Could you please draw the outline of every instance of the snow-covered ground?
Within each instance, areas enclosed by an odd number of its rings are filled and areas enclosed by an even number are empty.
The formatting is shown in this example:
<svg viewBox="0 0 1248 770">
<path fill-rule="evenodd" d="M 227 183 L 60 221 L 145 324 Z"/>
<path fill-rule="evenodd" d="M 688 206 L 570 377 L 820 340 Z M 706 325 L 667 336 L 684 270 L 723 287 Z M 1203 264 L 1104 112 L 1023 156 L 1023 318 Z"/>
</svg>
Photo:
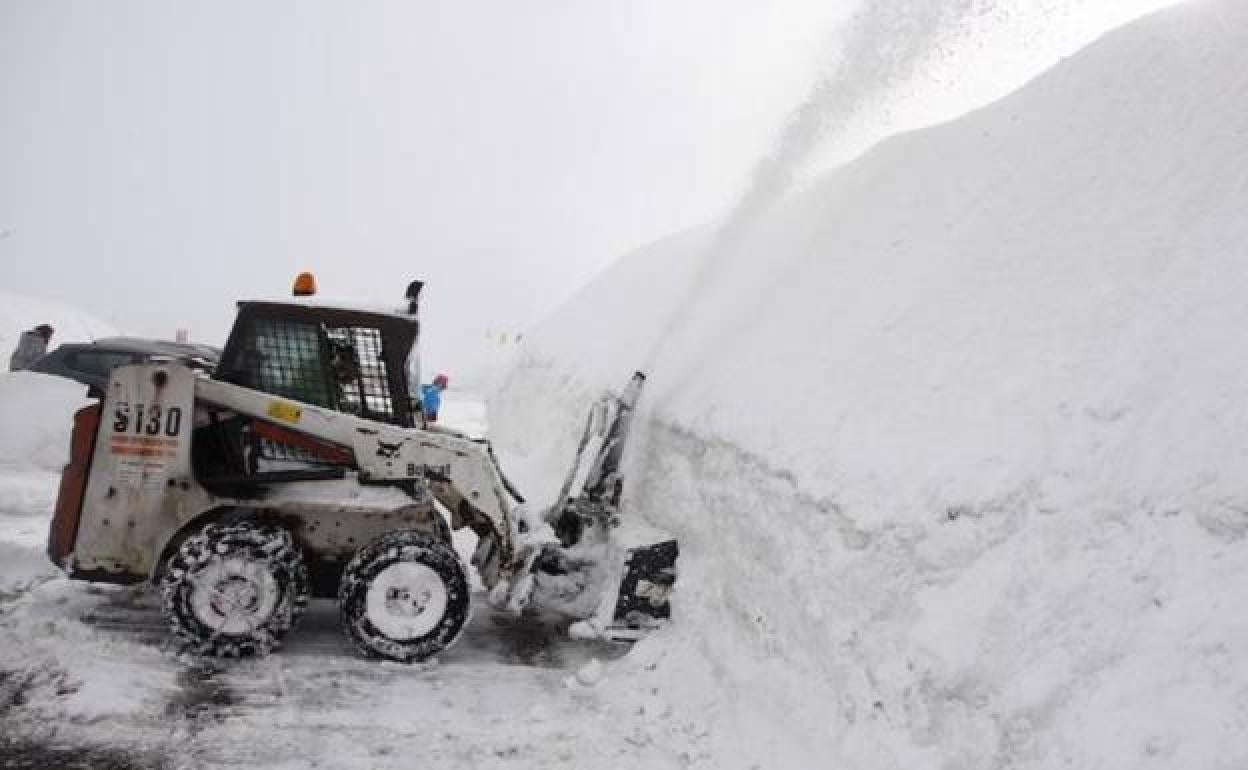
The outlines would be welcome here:
<svg viewBox="0 0 1248 770">
<path fill-rule="evenodd" d="M 448 392 L 445 423 L 493 435 L 505 466 L 532 500 L 552 500 L 592 398 L 642 367 L 651 375 L 628 462 L 626 513 L 678 534 L 682 551 L 672 625 L 629 649 L 563 639 L 542 623 L 521 624 L 480 610 L 462 641 L 429 667 L 391 667 L 357 659 L 336 628 L 333 606 L 319 605 L 279 656 L 239 662 L 185 660 L 172 648 L 148 593 L 66 582 L 41 561 L 42 537 L 78 391 L 29 374 L 0 379 L 0 564 L 0 755 L 42 765 L 350 767 L 1065 768 L 1239 768 L 1248 766 L 1248 618 L 1239 610 L 1248 581 L 1248 358 L 1242 349 L 1248 279 L 1248 7 L 1239 0 L 1196 0 L 1111 34 L 1008 98 L 948 124 L 897 137 L 751 219 L 676 236 L 626 258 L 527 337 L 488 412 L 467 394 Z"/>
</svg>

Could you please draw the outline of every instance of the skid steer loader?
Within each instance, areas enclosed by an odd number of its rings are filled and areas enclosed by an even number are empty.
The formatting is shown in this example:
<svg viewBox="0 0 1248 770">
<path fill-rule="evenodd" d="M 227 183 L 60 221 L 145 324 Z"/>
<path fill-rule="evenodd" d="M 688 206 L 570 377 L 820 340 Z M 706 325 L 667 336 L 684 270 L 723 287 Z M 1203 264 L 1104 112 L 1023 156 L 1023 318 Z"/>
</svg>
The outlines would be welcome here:
<svg viewBox="0 0 1248 770">
<path fill-rule="evenodd" d="M 668 594 L 675 578 L 676 542 L 669 540 L 633 549 L 612 542 L 619 517 L 621 453 L 645 377 L 638 372 L 620 395 L 596 403 L 559 501 L 545 510 L 531 511 L 500 469 L 490 444 L 425 422 L 408 378 L 418 367 L 420 282 L 413 282 L 399 310 L 348 307 L 306 296 L 279 301 L 240 301 L 235 324 L 212 376 L 174 361 L 121 367 L 113 372 L 103 400 L 78 411 L 49 537 L 48 556 L 74 579 L 123 584 L 152 581 L 159 585 L 170 628 L 193 653 L 229 656 L 266 653 L 278 645 L 312 598 L 337 598 L 345 630 L 365 654 L 403 662 L 425 659 L 451 646 L 467 623 L 472 601 L 468 574 L 451 541 L 451 529 L 469 528 L 479 538 L 471 560 L 487 590 L 489 602 L 518 613 L 539 604 L 568 615 L 580 633 L 631 639 L 669 618 Z"/>
</svg>

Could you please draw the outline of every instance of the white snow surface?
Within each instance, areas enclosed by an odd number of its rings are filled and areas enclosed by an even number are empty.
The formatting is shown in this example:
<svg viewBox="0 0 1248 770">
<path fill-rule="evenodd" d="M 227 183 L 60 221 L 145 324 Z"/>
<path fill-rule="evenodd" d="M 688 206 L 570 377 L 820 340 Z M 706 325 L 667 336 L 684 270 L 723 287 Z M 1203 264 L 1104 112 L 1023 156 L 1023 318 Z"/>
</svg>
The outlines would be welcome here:
<svg viewBox="0 0 1248 770">
<path fill-rule="evenodd" d="M 72 415 L 77 408 L 87 404 L 86 386 L 68 379 L 40 373 L 22 371 L 0 373 L 0 453 L 0 477 L 8 476 L 13 471 L 45 472 L 59 475 L 68 457 Z"/>
<path fill-rule="evenodd" d="M 13 351 L 22 332 L 40 324 L 47 323 L 56 330 L 49 349 L 66 342 L 86 342 L 105 337 L 116 336 L 120 333 L 111 325 L 79 309 L 61 302 L 28 296 L 0 289 L 0 350 L 3 354 L 3 367 L 7 372 L 9 356 Z"/>
<path fill-rule="evenodd" d="M 0 373 L 0 529 L 0 593 L 16 584 L 27 582 L 34 576 L 54 574 L 43 551 L 47 538 L 48 518 L 55 502 L 61 469 L 67 461 L 73 412 L 86 403 L 85 386 L 62 378 L 30 372 Z"/>
<path fill-rule="evenodd" d="M 60 471 L 67 460 L 73 412 L 87 403 L 85 386 L 71 380 L 30 372 L 7 372 L 8 360 L 22 332 L 41 323 L 49 323 L 56 331 L 52 347 L 62 342 L 85 341 L 118 334 L 116 329 L 81 310 L 65 304 L 0 290 L 0 349 L 4 370 L 0 372 L 0 590 L 36 575 L 52 574 L 42 550 L 47 536 L 47 517 L 55 503 Z"/>
<path fill-rule="evenodd" d="M 1181 5 L 1116 31 L 998 103 L 947 124 L 896 137 L 775 206 L 725 243 L 714 226 L 675 237 L 625 258 L 527 337 L 525 349 L 491 405 L 491 429 L 511 472 L 535 499 L 550 499 L 579 434 L 583 406 L 642 366 L 651 375 L 629 459 L 627 512 L 676 533 L 683 548 L 672 625 L 605 670 L 614 686 L 662 700 L 670 721 L 693 720 L 711 766 L 894 768 L 1234 768 L 1248 765 L 1248 617 L 1238 611 L 1248 582 L 1248 359 L 1243 352 L 1248 275 L 1248 3 L 1205 0 Z"/>
</svg>

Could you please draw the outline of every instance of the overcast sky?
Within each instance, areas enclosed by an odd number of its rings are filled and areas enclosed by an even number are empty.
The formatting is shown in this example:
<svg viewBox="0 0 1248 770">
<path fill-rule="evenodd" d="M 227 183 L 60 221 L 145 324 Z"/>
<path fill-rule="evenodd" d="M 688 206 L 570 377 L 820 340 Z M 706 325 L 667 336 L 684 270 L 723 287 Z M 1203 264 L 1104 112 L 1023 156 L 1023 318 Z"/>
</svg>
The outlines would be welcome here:
<svg viewBox="0 0 1248 770">
<path fill-rule="evenodd" d="M 781 143 L 790 174 L 838 163 L 886 133 L 948 118 L 1002 94 L 1106 29 L 1175 0 L 550 0 L 385 1 L 275 0 L 0 0 L 0 288 L 71 302 L 131 333 L 167 337 L 186 327 L 197 341 L 222 343 L 238 298 L 282 296 L 301 269 L 316 272 L 324 295 L 388 301 L 414 277 L 427 279 L 424 344 L 428 370 L 464 367 L 477 355 L 487 331 L 522 331 L 626 251 L 725 214 L 745 192 L 752 167 Z M 858 81 L 843 90 L 811 88 L 849 50 L 857 57 L 854 72 L 868 79 L 910 69 L 906 50 L 931 54 L 914 68 L 922 79 L 883 107 L 859 114 L 831 142 L 824 131 L 797 138 L 781 129 L 799 104 L 817 116 L 854 112 L 839 96 L 847 90 L 869 101 L 889 89 Z"/>
<path fill-rule="evenodd" d="M 295 271 L 312 269 L 326 295 L 391 299 L 414 277 L 427 277 L 426 350 L 454 366 L 454 347 L 476 341 L 489 329 L 523 329 L 625 251 L 716 216 L 740 193 L 748 171 L 813 78 L 828 34 L 844 2 L 703 0 L 404 2 L 224 2 L 0 0 L 0 223 L 4 289 L 70 301 L 130 332 L 170 337 L 181 326 L 203 341 L 221 341 L 239 297 L 284 294 Z"/>
</svg>

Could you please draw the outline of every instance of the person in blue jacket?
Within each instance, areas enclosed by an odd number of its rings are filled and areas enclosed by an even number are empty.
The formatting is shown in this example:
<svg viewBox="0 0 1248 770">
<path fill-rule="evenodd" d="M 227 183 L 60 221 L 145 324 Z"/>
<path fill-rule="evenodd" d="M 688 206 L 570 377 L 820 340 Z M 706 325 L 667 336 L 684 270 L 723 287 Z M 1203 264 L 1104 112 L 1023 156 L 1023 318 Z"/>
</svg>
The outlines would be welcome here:
<svg viewBox="0 0 1248 770">
<path fill-rule="evenodd" d="M 432 384 L 423 385 L 421 389 L 421 401 L 425 419 L 429 422 L 436 422 L 441 400 L 441 394 L 447 387 L 450 379 L 444 374 L 438 374 L 433 380 Z"/>
</svg>

